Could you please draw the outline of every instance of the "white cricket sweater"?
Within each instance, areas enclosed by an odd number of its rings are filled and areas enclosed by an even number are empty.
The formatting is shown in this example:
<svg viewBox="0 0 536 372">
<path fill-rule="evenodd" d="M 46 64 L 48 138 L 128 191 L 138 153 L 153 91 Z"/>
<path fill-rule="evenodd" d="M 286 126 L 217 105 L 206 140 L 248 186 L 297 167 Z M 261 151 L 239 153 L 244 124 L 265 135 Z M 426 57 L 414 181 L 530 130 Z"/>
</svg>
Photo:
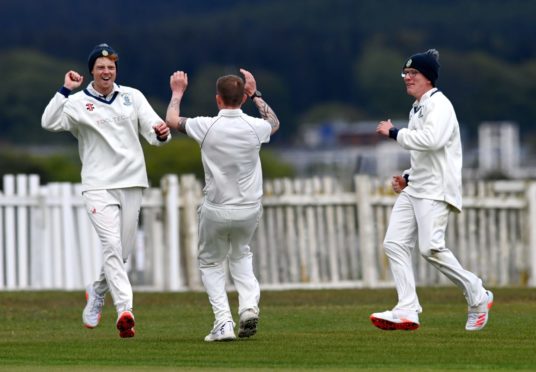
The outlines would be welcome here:
<svg viewBox="0 0 536 372">
<path fill-rule="evenodd" d="M 421 198 L 444 201 L 453 207 L 459 212 L 462 210 L 462 149 L 459 126 L 453 106 L 446 96 L 435 88 L 422 95 L 421 100 L 415 102 L 410 113 L 408 128 L 403 128 L 398 131 L 397 142 L 404 148 L 410 150 L 411 168 L 403 172 L 409 176 L 409 184 L 403 191 L 417 198 Z"/>
<path fill-rule="evenodd" d="M 55 132 L 70 131 L 78 141 L 78 148 L 82 165 L 81 176 L 83 191 L 89 190 L 137 187 L 148 187 L 148 182 L 143 151 L 139 138 L 140 133 L 150 144 L 158 146 L 169 141 L 170 137 L 164 142 L 158 141 L 152 126 L 163 121 L 154 111 L 142 93 L 138 90 L 130 87 L 114 85 L 114 90 L 108 100 L 99 97 L 90 82 L 87 88 L 67 97 L 57 92 L 46 107 L 42 116 L 41 124 L 44 129 Z"/>
</svg>

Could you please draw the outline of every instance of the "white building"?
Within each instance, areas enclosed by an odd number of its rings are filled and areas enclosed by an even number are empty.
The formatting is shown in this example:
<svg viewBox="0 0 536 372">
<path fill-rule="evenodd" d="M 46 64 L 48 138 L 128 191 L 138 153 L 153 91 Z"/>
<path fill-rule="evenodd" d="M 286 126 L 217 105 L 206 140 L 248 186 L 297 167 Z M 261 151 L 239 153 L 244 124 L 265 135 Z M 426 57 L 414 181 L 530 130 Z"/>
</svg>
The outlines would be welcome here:
<svg viewBox="0 0 536 372">
<path fill-rule="evenodd" d="M 387 178 L 399 173 L 409 167 L 409 152 L 401 148 L 395 141 L 381 136 L 376 133 L 377 122 L 369 121 L 351 123 L 338 121 L 330 123 L 303 125 L 298 136 L 297 146 L 278 152 L 283 159 L 294 166 L 298 176 L 331 175 L 337 177 L 341 182 L 351 184 L 354 174 L 367 174 Z M 406 122 L 394 122 L 395 126 L 400 127 L 404 126 Z"/>
<path fill-rule="evenodd" d="M 520 165 L 520 142 L 518 124 L 511 122 L 483 122 L 479 127 L 478 158 L 479 162 L 478 166 L 479 174 L 483 175 L 500 174 L 510 177 L 514 177 L 519 173 Z"/>
</svg>

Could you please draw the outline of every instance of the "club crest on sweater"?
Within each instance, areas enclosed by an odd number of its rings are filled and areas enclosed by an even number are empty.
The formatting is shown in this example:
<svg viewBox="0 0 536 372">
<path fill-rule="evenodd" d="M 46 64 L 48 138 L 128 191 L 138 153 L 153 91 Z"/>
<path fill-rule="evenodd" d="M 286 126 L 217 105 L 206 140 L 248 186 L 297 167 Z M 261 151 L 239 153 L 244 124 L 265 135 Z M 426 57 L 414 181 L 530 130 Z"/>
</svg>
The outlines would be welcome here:
<svg viewBox="0 0 536 372">
<path fill-rule="evenodd" d="M 128 106 L 132 105 L 131 95 L 129 93 L 125 93 L 121 95 L 122 100 L 123 104 L 123 105 Z"/>
</svg>

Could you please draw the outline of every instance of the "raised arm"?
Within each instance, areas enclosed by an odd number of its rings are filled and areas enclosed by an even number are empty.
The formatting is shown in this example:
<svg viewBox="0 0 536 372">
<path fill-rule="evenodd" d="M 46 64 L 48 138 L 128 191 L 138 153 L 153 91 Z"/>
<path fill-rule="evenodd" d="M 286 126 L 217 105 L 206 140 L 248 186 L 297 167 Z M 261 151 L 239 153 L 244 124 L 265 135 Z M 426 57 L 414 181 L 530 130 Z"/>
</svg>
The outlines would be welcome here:
<svg viewBox="0 0 536 372">
<path fill-rule="evenodd" d="M 68 99 L 69 94 L 75 89 L 79 88 L 83 82 L 83 76 L 75 71 L 71 70 L 64 75 L 64 84 L 54 96 L 46 107 L 42 115 L 41 125 L 44 129 L 55 132 L 70 130 L 70 125 L 64 113 L 64 107 Z"/>
<path fill-rule="evenodd" d="M 186 125 L 187 118 L 180 116 L 180 106 L 183 96 L 188 84 L 188 77 L 186 73 L 182 71 L 175 71 L 170 77 L 170 86 L 172 94 L 166 113 L 166 125 L 171 128 L 173 128 L 183 133 L 186 133 L 185 125 Z"/>
<path fill-rule="evenodd" d="M 269 105 L 265 102 L 263 98 L 258 96 L 254 96 L 253 101 L 256 106 L 257 107 L 262 118 L 270 123 L 271 127 L 272 127 L 271 134 L 275 133 L 279 129 L 280 123 L 275 113 Z M 245 85 L 244 87 L 245 93 L 248 97 L 252 97 L 257 91 L 256 82 L 252 74 L 248 71 L 244 69 L 240 69 L 240 72 L 244 75 L 245 81 Z"/>
</svg>

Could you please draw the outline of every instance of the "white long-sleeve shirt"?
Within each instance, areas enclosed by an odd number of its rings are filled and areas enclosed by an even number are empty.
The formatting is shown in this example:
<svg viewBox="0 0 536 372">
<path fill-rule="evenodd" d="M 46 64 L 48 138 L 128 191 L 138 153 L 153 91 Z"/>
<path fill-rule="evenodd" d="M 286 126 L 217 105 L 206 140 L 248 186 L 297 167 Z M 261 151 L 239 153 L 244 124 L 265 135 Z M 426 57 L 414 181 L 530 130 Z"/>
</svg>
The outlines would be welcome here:
<svg viewBox="0 0 536 372">
<path fill-rule="evenodd" d="M 83 190 L 109 189 L 135 187 L 148 187 L 148 182 L 143 151 L 139 138 L 140 133 L 151 145 L 160 145 L 164 143 L 159 141 L 152 126 L 164 121 L 158 116 L 140 91 L 130 87 L 114 85 L 114 91 L 107 97 L 102 99 L 89 83 L 87 88 L 67 97 L 57 92 L 46 107 L 42 116 L 41 124 L 44 129 L 55 132 L 70 131 L 78 141 L 78 148 L 82 166 L 81 177 Z"/>
<path fill-rule="evenodd" d="M 202 117 L 190 118 L 186 123 L 186 131 L 188 136 L 196 140 L 201 147 L 202 158 L 205 174 L 205 186 L 203 191 L 205 195 L 205 200 L 214 205 L 235 207 L 246 206 L 260 203 L 263 193 L 261 164 L 259 153 L 262 144 L 269 142 L 272 128 L 266 120 L 252 117 L 243 113 L 241 109 L 221 109 L 217 117 Z"/>
<path fill-rule="evenodd" d="M 404 148 L 410 150 L 411 168 L 403 172 L 409 176 L 409 184 L 403 191 L 415 197 L 443 201 L 454 207 L 458 211 L 462 210 L 462 149 L 459 126 L 453 106 L 446 96 L 435 88 L 422 95 L 421 100 L 415 102 L 410 112 L 408 128 L 403 128 L 398 131 L 397 142 Z"/>
</svg>

